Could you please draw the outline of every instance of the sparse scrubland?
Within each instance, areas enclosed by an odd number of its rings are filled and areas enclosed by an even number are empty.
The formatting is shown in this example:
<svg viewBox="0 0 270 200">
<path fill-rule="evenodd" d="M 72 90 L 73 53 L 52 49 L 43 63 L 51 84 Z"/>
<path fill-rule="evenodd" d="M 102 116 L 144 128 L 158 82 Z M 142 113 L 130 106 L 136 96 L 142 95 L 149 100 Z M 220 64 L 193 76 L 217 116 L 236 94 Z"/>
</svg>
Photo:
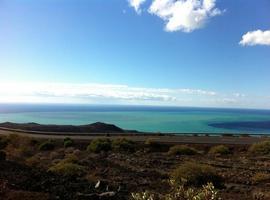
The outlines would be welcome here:
<svg viewBox="0 0 270 200">
<path fill-rule="evenodd" d="M 144 142 L 134 142 L 122 137 L 115 139 L 108 137 L 87 141 L 80 141 L 69 138 L 53 140 L 43 139 L 35 139 L 14 134 L 0 137 L 0 199 L 15 199 L 34 200 L 39 199 L 43 200 L 54 199 L 72 200 L 81 199 L 105 199 L 156 200 L 212 200 L 223 199 L 266 200 L 270 198 L 269 188 L 270 182 L 270 142 L 267 141 L 250 145 L 210 145 L 204 144 L 182 145 L 174 145 L 158 143 L 150 138 Z"/>
<path fill-rule="evenodd" d="M 214 146 L 209 150 L 209 154 L 218 155 L 226 155 L 230 154 L 230 151 L 228 147 L 224 145 L 217 145 L 219 146 Z"/>
</svg>

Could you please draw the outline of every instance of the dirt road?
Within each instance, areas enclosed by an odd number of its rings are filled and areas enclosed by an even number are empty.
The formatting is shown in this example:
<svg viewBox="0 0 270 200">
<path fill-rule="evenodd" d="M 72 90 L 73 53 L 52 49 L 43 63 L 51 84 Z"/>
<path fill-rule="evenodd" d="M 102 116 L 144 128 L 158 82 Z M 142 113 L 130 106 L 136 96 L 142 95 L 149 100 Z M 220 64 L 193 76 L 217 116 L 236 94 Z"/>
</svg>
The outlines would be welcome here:
<svg viewBox="0 0 270 200">
<path fill-rule="evenodd" d="M 151 140 L 162 143 L 188 144 L 229 144 L 233 145 L 242 144 L 240 145 L 250 144 L 258 142 L 269 139 L 268 137 L 256 137 L 224 136 L 199 136 L 177 135 L 162 135 L 152 134 L 148 135 L 144 134 L 143 135 L 137 134 L 131 133 L 133 134 L 126 133 L 128 134 L 99 134 L 101 133 L 96 134 L 92 133 L 90 134 L 62 133 L 61 134 L 57 133 L 47 133 L 35 132 L 8 130 L 0 130 L 0 135 L 4 135 L 15 134 L 21 135 L 38 138 L 62 139 L 66 137 L 69 137 L 75 140 L 86 140 L 84 141 L 91 140 L 97 138 L 108 138 L 113 139 L 119 137 L 124 137 L 131 140 L 139 142 L 143 142 L 151 137 Z"/>
</svg>

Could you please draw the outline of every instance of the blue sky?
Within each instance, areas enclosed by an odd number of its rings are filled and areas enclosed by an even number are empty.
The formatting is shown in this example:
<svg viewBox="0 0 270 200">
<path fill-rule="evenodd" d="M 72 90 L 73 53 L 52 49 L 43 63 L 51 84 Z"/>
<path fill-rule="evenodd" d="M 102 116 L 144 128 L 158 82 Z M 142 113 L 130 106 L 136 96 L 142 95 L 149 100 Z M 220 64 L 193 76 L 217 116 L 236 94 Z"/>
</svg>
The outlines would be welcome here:
<svg viewBox="0 0 270 200">
<path fill-rule="evenodd" d="M 229 107 L 270 108 L 270 38 L 270 2 L 266 0 L 255 1 L 251 0 L 182 0 L 183 5 L 176 5 L 175 0 L 112 0 L 108 1 L 90 0 L 0 0 L 0 86 L 0 102 L 44 102 L 77 103 L 132 104 Z M 187 1 L 194 6 L 190 12 L 182 8 Z M 208 1 L 210 8 L 205 6 Z M 162 6 L 162 1 L 168 3 Z"/>
</svg>

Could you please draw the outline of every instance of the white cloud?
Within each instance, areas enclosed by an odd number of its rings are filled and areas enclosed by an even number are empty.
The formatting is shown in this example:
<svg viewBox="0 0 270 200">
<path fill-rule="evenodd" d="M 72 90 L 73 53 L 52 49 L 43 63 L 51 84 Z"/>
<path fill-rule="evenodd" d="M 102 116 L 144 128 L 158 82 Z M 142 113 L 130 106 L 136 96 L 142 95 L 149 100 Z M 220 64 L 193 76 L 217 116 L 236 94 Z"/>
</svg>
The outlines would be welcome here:
<svg viewBox="0 0 270 200">
<path fill-rule="evenodd" d="M 148 12 L 159 17 L 164 20 L 166 24 L 165 26 L 165 30 L 170 32 L 175 31 L 191 32 L 197 29 L 202 28 L 205 24 L 210 18 L 221 14 L 223 12 L 214 6 L 216 6 L 215 0 L 153 0 L 152 4 L 148 10 Z"/>
<path fill-rule="evenodd" d="M 247 96 L 246 95 L 241 93 L 234 93 L 233 96 L 238 98 L 242 98 Z"/>
<path fill-rule="evenodd" d="M 141 12 L 141 5 L 147 0 L 128 0 L 131 7 L 133 7 L 138 14 L 142 13 Z"/>
<path fill-rule="evenodd" d="M 98 102 L 101 100 L 108 103 L 112 102 L 136 102 L 144 104 L 145 102 L 174 103 L 181 100 L 195 97 L 206 96 L 212 96 L 216 95 L 216 92 L 197 89 L 180 89 L 158 88 L 154 88 L 132 87 L 125 85 L 97 84 L 77 84 L 55 83 L 0 83 L 0 102 L 21 100 L 38 101 L 38 100 L 42 102 L 54 101 L 61 102 L 61 100 L 65 102 L 68 100 L 72 102 L 78 102 L 82 101 L 86 103 L 89 102 Z"/>
<path fill-rule="evenodd" d="M 198 89 L 180 89 L 177 91 L 189 94 L 198 95 L 206 95 L 213 96 L 217 95 L 217 93 L 213 91 L 202 90 Z"/>
<path fill-rule="evenodd" d="M 49 83 L 27 82 L 0 82 L 0 102 L 11 103 L 68 103 L 99 104 L 103 104 L 150 105 L 192 106 L 217 107 L 258 107 L 269 106 L 269 98 L 258 96 L 247 95 L 240 93 L 233 93 L 229 94 L 208 90 L 189 88 L 158 88 L 134 87 L 126 85 L 108 84 L 101 84 L 89 83 L 83 84 L 61 83 Z"/>
<path fill-rule="evenodd" d="M 240 45 L 245 46 L 264 45 L 270 45 L 270 30 L 263 31 L 261 30 L 255 30 L 257 31 L 252 31 L 248 32 L 242 36 L 242 40 L 239 43 Z"/>
</svg>

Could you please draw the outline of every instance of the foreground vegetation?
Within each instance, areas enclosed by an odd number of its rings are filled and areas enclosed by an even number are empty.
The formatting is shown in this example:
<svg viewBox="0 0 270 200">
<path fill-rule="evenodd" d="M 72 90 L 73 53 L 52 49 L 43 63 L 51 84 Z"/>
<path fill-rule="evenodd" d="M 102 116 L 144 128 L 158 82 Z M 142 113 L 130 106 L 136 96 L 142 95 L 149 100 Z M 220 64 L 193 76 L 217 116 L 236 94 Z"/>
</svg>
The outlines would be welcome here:
<svg viewBox="0 0 270 200">
<path fill-rule="evenodd" d="M 213 146 L 209 145 L 178 145 L 160 144 L 150 138 L 144 143 L 136 143 L 122 137 L 115 139 L 108 137 L 101 138 L 86 142 L 73 140 L 69 138 L 58 140 L 37 139 L 19 136 L 14 134 L 7 137 L 0 137 L 0 199 L 19 199 L 30 200 L 39 199 L 43 200 L 54 199 L 74 200 L 79 199 L 110 199 L 157 200 L 161 199 L 168 200 L 187 200 L 248 199 L 253 200 L 270 199 L 268 188 L 270 184 L 270 142 L 267 141 L 251 145 L 236 145 L 232 146 L 220 145 Z"/>
</svg>

